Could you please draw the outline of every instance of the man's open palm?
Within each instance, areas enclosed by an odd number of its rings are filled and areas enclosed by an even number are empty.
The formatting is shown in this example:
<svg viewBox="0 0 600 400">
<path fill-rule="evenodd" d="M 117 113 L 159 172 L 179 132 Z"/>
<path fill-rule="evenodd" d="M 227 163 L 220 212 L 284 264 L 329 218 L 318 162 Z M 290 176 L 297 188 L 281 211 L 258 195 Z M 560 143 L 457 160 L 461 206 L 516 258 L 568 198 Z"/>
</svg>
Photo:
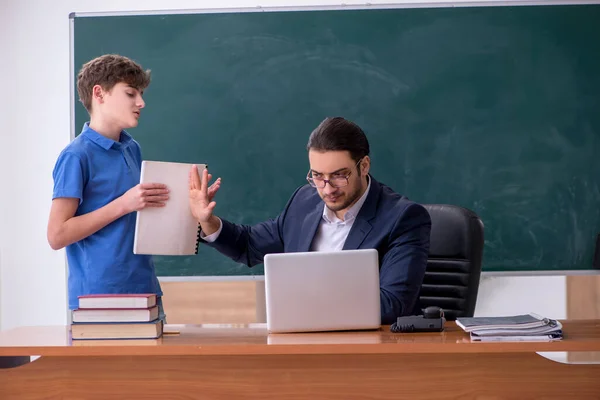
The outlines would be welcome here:
<svg viewBox="0 0 600 400">
<path fill-rule="evenodd" d="M 216 205 L 213 199 L 220 187 L 221 180 L 219 177 L 208 189 L 208 183 L 212 177 L 205 168 L 202 172 L 202 178 L 200 178 L 197 166 L 193 165 L 189 174 L 189 201 L 192 214 L 200 223 L 209 221 L 210 218 Z"/>
</svg>

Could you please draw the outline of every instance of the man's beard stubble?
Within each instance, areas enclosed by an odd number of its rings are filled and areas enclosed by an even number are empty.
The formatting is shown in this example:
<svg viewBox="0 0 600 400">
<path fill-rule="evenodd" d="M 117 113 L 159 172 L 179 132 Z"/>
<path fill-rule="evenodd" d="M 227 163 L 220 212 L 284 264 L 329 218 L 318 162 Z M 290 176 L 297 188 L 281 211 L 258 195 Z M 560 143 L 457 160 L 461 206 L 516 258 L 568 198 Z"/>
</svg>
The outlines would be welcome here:
<svg viewBox="0 0 600 400">
<path fill-rule="evenodd" d="M 354 191 L 345 195 L 346 199 L 344 202 L 338 205 L 334 205 L 330 206 L 330 205 L 326 203 L 329 209 L 335 212 L 348 208 L 360 198 L 362 187 L 359 180 L 359 183 Z"/>
</svg>

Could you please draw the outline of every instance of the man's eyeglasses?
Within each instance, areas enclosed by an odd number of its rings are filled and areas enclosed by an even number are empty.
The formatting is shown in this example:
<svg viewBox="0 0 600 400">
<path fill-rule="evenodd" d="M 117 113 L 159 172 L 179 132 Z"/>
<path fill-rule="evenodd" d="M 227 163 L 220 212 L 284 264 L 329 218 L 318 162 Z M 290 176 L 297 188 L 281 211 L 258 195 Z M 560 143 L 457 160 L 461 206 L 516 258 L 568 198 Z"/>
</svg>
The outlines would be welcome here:
<svg viewBox="0 0 600 400">
<path fill-rule="evenodd" d="M 337 173 L 331 174 L 330 179 L 324 179 L 324 175 L 320 174 L 315 176 L 314 172 L 311 169 L 308 173 L 306 178 L 309 184 L 314 187 L 319 188 L 324 188 L 328 182 L 331 187 L 335 188 L 346 187 L 349 183 L 349 178 L 352 174 L 352 170 L 347 173 Z M 355 167 L 362 161 L 362 157 L 356 164 Z"/>
</svg>

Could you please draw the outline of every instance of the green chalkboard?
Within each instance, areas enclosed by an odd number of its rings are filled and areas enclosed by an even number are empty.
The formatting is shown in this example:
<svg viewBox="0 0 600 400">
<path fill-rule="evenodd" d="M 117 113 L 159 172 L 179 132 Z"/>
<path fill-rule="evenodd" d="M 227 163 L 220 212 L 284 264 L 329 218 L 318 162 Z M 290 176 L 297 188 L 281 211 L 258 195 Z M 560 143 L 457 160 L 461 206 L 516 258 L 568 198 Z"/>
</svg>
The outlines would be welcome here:
<svg viewBox="0 0 600 400">
<path fill-rule="evenodd" d="M 464 206 L 477 212 L 485 223 L 484 271 L 591 270 L 596 236 L 600 229 L 600 5 L 543 6 L 247 12 L 128 16 L 73 16 L 74 72 L 87 60 L 107 52 L 128 55 L 152 71 L 153 81 L 145 95 L 146 104 L 139 127 L 131 131 L 142 147 L 144 159 L 205 163 L 224 181 L 217 199 L 217 214 L 235 222 L 251 224 L 277 216 L 296 187 L 305 183 L 308 162 L 305 145 L 311 131 L 324 117 L 339 115 L 355 121 L 366 131 L 372 146 L 372 170 L 374 177 L 420 203 L 446 203 Z M 159 276 L 263 274 L 262 267 L 248 269 L 203 246 L 196 257 L 156 257 Z M 75 104 L 76 135 L 88 117 L 80 103 Z"/>
</svg>

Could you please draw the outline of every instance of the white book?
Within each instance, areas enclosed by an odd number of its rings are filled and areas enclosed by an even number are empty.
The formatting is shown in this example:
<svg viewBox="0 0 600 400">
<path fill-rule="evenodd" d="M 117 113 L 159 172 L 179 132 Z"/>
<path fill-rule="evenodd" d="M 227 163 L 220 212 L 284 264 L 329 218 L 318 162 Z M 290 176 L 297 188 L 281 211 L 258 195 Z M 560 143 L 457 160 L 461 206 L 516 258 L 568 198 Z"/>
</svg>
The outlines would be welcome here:
<svg viewBox="0 0 600 400">
<path fill-rule="evenodd" d="M 166 185 L 169 190 L 169 199 L 164 207 L 148 207 L 137 212 L 133 253 L 138 254 L 161 255 L 192 255 L 197 253 L 198 245 L 199 224 L 192 215 L 189 205 L 189 173 L 193 164 L 169 162 L 149 161 L 142 161 L 140 183 L 161 183 Z M 206 168 L 206 164 L 196 164 L 200 173 Z"/>
<path fill-rule="evenodd" d="M 157 302 L 157 295 L 149 293 L 145 294 L 120 293 L 118 294 L 96 294 L 82 295 L 78 296 L 79 308 L 77 309 L 146 309 L 156 306 Z"/>
<path fill-rule="evenodd" d="M 71 325 L 71 336 L 74 341 L 78 340 L 93 339 L 155 339 L 162 336 L 163 326 L 163 321 L 157 320 L 150 322 L 139 322 L 125 323 L 121 322 L 115 323 L 77 323 Z"/>
<path fill-rule="evenodd" d="M 157 319 L 159 315 L 159 311 L 157 306 L 149 308 L 135 309 L 77 309 L 72 312 L 72 323 L 96 322 L 101 323 L 124 322 L 149 322 Z"/>
</svg>

